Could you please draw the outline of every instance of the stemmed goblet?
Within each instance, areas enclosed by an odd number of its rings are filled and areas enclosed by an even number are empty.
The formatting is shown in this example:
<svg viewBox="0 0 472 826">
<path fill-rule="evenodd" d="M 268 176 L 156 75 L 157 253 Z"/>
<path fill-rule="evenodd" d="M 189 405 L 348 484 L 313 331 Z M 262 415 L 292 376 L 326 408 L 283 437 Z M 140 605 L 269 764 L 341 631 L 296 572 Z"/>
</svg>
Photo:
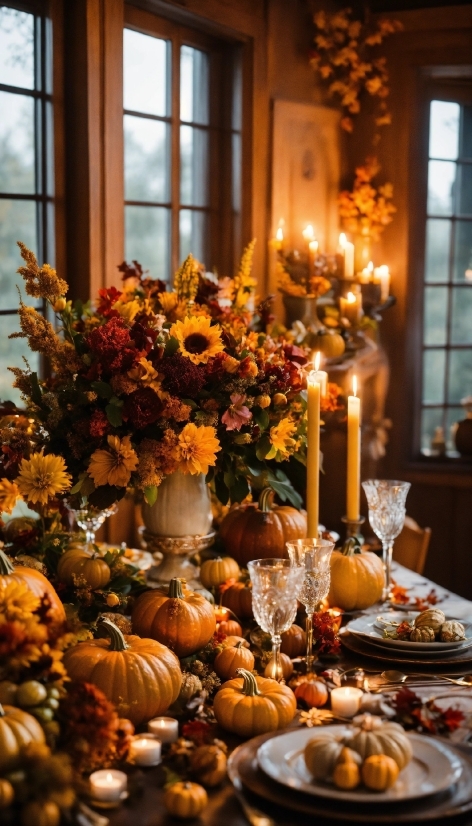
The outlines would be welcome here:
<svg viewBox="0 0 472 826">
<path fill-rule="evenodd" d="M 78 525 L 85 533 L 85 547 L 91 553 L 95 544 L 95 535 L 97 531 L 106 520 L 109 517 L 117 512 L 117 505 L 113 504 L 107 508 L 101 510 L 87 504 L 75 509 L 67 502 L 68 511 Z"/>
<path fill-rule="evenodd" d="M 296 595 L 300 588 L 304 574 L 304 568 L 292 566 L 290 560 L 270 558 L 251 561 L 247 564 L 252 585 L 252 603 L 255 619 L 263 631 L 271 635 L 272 647 L 273 677 L 279 681 L 283 679 L 283 672 L 280 660 L 281 634 L 292 625 L 296 615 L 297 607 L 297 600 Z"/>
<path fill-rule="evenodd" d="M 312 538 L 314 539 L 299 539 L 286 544 L 292 566 L 300 568 L 303 572 L 303 577 L 297 595 L 298 600 L 305 606 L 307 616 L 306 623 L 306 636 L 307 640 L 306 657 L 306 669 L 307 673 L 311 672 L 313 667 L 313 614 L 316 610 L 318 604 L 328 595 L 330 584 L 330 558 L 335 544 L 327 540 Z"/>
<path fill-rule="evenodd" d="M 410 483 L 396 480 L 374 480 L 366 480 L 362 483 L 367 499 L 369 509 L 368 513 L 370 525 L 382 544 L 384 571 L 385 569 L 385 587 L 383 593 L 383 600 L 388 599 L 391 585 L 391 568 L 394 540 L 400 533 L 403 527 L 406 513 L 405 504 L 407 495 L 410 488 Z"/>
</svg>

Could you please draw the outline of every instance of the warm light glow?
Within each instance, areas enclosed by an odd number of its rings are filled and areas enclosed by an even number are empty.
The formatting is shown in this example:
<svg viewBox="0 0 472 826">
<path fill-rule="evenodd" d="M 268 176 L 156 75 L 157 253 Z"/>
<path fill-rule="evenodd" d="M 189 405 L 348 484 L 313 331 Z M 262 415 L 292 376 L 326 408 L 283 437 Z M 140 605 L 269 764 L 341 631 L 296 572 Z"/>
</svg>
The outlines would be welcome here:
<svg viewBox="0 0 472 826">
<path fill-rule="evenodd" d="M 279 241 L 283 241 L 284 239 L 283 229 L 280 225 L 276 233 L 276 240 Z"/>
<path fill-rule="evenodd" d="M 106 776 L 106 782 L 109 783 L 113 783 L 114 781 L 113 775 L 109 772 L 108 772 Z"/>
<path fill-rule="evenodd" d="M 356 302 L 356 296 L 350 290 L 347 295 L 347 302 L 350 304 L 352 304 Z"/>
<path fill-rule="evenodd" d="M 369 273 L 372 273 L 374 269 L 374 266 L 373 261 L 369 261 L 368 266 L 367 264 L 367 269 Z"/>
<path fill-rule="evenodd" d="M 312 225 L 308 224 L 302 232 L 303 237 L 306 241 L 310 241 L 314 239 L 314 230 Z"/>
<path fill-rule="evenodd" d="M 321 356 L 321 352 L 317 351 L 314 358 L 314 369 L 318 372 L 320 368 Z"/>
<path fill-rule="evenodd" d="M 347 241 L 346 235 L 345 233 L 341 233 L 339 236 L 339 246 L 343 248 L 345 248 Z"/>
<path fill-rule="evenodd" d="M 352 386 L 353 396 L 357 396 L 357 392 L 358 386 L 357 377 L 358 376 L 354 375 L 352 381 Z"/>
</svg>

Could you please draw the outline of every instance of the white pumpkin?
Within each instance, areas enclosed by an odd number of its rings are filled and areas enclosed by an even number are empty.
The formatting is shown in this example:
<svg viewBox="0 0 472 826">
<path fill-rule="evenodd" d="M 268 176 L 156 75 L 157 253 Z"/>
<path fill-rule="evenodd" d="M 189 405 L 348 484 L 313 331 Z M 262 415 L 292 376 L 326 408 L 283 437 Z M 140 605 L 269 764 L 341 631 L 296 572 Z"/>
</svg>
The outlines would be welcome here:
<svg viewBox="0 0 472 826">
<path fill-rule="evenodd" d="M 178 471 L 164 478 L 159 488 L 156 502 L 151 506 L 144 502 L 142 508 L 142 516 L 145 526 L 150 533 L 158 536 L 175 537 L 205 535 L 209 533 L 212 523 L 212 516 L 209 490 L 203 474 L 194 475 L 182 473 Z"/>
<path fill-rule="evenodd" d="M 443 623 L 440 628 L 439 639 L 443 642 L 453 642 L 463 640 L 465 639 L 465 629 L 463 624 L 456 620 L 450 620 Z"/>
<path fill-rule="evenodd" d="M 443 611 L 437 608 L 433 608 L 422 611 L 416 618 L 414 623 L 415 627 L 428 627 L 433 629 L 437 634 L 439 631 L 441 626 L 445 621 L 445 615 Z"/>
<path fill-rule="evenodd" d="M 376 717 L 367 714 L 355 721 L 355 732 L 347 744 L 350 748 L 359 753 L 363 760 L 372 755 L 384 754 L 392 758 L 397 764 L 400 771 L 412 760 L 412 747 L 409 739 L 401 725 L 391 722 L 384 722 Z"/>
<path fill-rule="evenodd" d="M 344 743 L 342 738 L 327 732 L 321 732 L 306 744 L 304 752 L 304 759 L 309 772 L 311 773 L 315 780 L 326 780 L 330 778 L 338 760 L 344 747 Z"/>
</svg>

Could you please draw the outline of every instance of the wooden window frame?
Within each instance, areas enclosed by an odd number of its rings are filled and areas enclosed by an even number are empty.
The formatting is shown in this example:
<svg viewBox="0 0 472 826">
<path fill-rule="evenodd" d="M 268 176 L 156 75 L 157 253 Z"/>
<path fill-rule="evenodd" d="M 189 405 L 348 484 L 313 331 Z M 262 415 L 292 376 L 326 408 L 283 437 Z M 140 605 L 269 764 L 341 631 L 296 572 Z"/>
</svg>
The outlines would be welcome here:
<svg viewBox="0 0 472 826">
<path fill-rule="evenodd" d="M 238 71 L 242 57 L 237 42 L 225 41 L 207 33 L 156 15 L 130 5 L 125 5 L 124 27 L 169 41 L 171 50 L 170 62 L 169 114 L 151 118 L 169 124 L 171 130 L 170 163 L 170 200 L 165 203 L 140 202 L 125 200 L 124 204 L 166 207 L 170 212 L 170 279 L 181 264 L 179 219 L 181 209 L 203 212 L 209 216 L 207 265 L 214 266 L 222 273 L 231 274 L 242 243 L 238 237 L 237 225 L 238 219 L 234 216 L 230 197 L 225 204 L 222 181 L 228 186 L 228 190 L 233 193 L 233 171 L 231 145 L 234 134 L 242 136 L 242 126 L 235 130 L 232 120 L 231 108 L 233 96 L 232 76 Z M 209 59 L 209 124 L 205 125 L 188 122 L 189 127 L 205 130 L 209 136 L 209 195 L 208 206 L 202 207 L 182 204 L 180 200 L 180 126 L 188 124 L 180 119 L 180 49 L 185 45 L 205 51 Z M 142 115 L 125 109 L 123 113 Z M 221 105 L 222 100 L 226 105 L 222 111 Z"/>
</svg>

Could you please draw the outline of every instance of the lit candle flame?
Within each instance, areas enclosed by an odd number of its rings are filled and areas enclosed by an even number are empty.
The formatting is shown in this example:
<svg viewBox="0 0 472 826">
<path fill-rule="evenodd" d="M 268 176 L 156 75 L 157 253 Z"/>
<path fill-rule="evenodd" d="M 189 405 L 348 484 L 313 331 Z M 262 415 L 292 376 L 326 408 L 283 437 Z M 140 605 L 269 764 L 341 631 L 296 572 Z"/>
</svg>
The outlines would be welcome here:
<svg viewBox="0 0 472 826">
<path fill-rule="evenodd" d="M 108 772 L 106 776 L 106 782 L 109 783 L 113 783 L 114 781 L 113 775 L 109 772 Z"/>
<path fill-rule="evenodd" d="M 320 367 L 321 357 L 321 353 L 322 352 L 318 351 L 317 352 L 314 359 L 314 369 L 317 371 L 319 371 Z"/>
<path fill-rule="evenodd" d="M 353 292 L 349 291 L 347 295 L 347 301 L 350 305 L 351 304 L 356 302 L 356 297 Z"/>
<path fill-rule="evenodd" d="M 373 261 L 369 261 L 368 265 L 367 266 L 367 270 L 371 273 L 373 272 L 374 268 L 374 266 Z"/>
<path fill-rule="evenodd" d="M 347 242 L 346 234 L 345 233 L 341 233 L 339 236 L 339 246 L 343 248 L 344 248 Z"/>
<path fill-rule="evenodd" d="M 357 396 L 357 388 L 358 390 L 357 383 L 357 377 L 358 376 L 354 375 L 352 381 L 352 387 L 353 395 L 356 396 Z"/>
<path fill-rule="evenodd" d="M 310 241 L 308 240 L 313 240 L 314 236 L 314 230 L 312 225 L 308 224 L 304 230 L 303 229 L 302 234 L 305 240 Z"/>
<path fill-rule="evenodd" d="M 283 229 L 281 226 L 277 229 L 276 236 L 276 240 L 279 241 L 283 241 L 284 239 Z"/>
</svg>

